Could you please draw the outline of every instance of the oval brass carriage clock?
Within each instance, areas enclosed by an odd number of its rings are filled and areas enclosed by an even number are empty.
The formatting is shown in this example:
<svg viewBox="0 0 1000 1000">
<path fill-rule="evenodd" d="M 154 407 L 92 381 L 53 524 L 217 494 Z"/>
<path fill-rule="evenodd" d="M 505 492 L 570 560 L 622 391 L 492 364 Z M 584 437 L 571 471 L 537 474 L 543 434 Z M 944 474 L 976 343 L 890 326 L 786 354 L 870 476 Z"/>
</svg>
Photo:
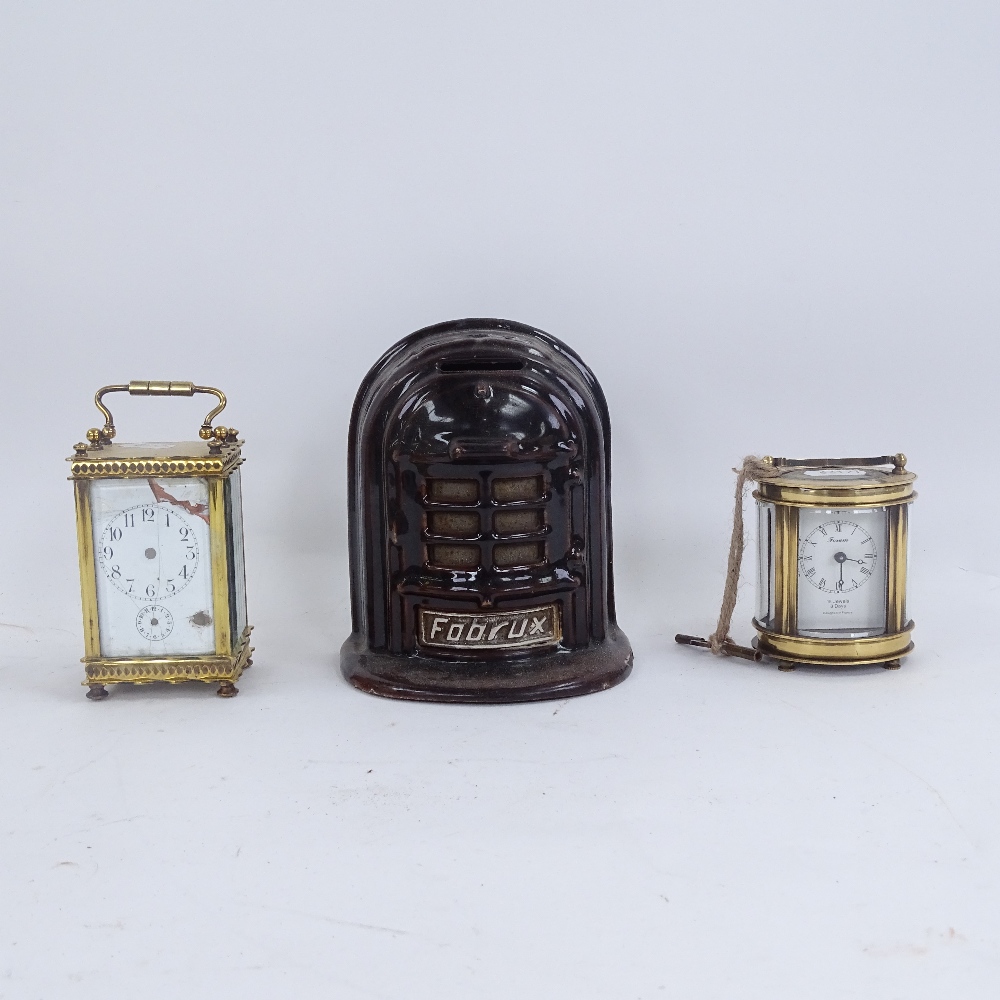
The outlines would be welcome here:
<svg viewBox="0 0 1000 1000">
<path fill-rule="evenodd" d="M 727 593 L 716 632 L 706 641 L 679 634 L 677 641 L 711 646 L 715 651 L 758 658 L 762 654 L 787 669 L 799 664 L 830 666 L 877 664 L 893 669 L 914 648 L 910 638 L 914 625 L 907 612 L 908 505 L 915 499 L 913 474 L 905 470 L 905 456 L 901 454 L 871 458 L 790 460 L 781 458 L 746 459 L 737 484 L 737 516 L 741 511 L 743 479 L 757 479 L 758 549 L 757 611 L 754 621 L 756 653 L 733 643 L 728 633 L 742 548 L 742 522 L 738 515 L 734 532 Z"/>
<path fill-rule="evenodd" d="M 94 399 L 105 420 L 104 427 L 91 429 L 70 460 L 75 496 L 85 635 L 85 680 L 91 700 L 107 697 L 106 683 L 219 682 L 218 695 L 229 698 L 239 692 L 234 683 L 251 661 L 246 607 L 241 492 L 241 444 L 234 429 L 211 424 L 227 403 L 220 390 L 187 382 L 137 381 L 100 388 Z M 116 427 L 103 398 L 109 393 L 126 391 L 135 396 L 191 396 L 198 392 L 213 395 L 218 403 L 201 425 L 199 442 L 160 444 L 115 444 Z"/>
</svg>

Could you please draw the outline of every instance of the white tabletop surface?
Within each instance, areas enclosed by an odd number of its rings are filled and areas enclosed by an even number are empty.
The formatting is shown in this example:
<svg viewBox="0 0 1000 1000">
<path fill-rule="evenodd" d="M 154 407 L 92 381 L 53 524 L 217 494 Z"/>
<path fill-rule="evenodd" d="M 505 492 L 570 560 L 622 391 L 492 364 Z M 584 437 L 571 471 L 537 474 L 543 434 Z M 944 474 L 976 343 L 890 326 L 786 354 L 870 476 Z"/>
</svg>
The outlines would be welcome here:
<svg viewBox="0 0 1000 1000">
<path fill-rule="evenodd" d="M 323 600 L 328 578 L 345 567 L 301 560 L 317 597 L 294 604 L 275 591 L 255 593 L 257 654 L 235 700 L 219 701 L 210 687 L 116 688 L 102 704 L 84 700 L 75 630 L 3 624 L 0 666 L 3 761 L 0 996 L 123 996 L 143 985 L 148 995 L 451 996 L 699 997 L 840 996 L 986 996 L 996 967 L 1000 912 L 997 906 L 996 677 L 993 652 L 950 626 L 971 613 L 993 620 L 998 600 L 997 582 L 957 570 L 922 594 L 918 650 L 900 671 L 790 672 L 674 646 L 671 632 L 700 618 L 679 601 L 657 622 L 657 596 L 628 581 L 620 598 L 636 654 L 635 673 L 617 689 L 582 698 L 511 707 L 444 706 L 393 702 L 356 693 L 339 677 L 335 653 L 346 627 L 345 603 Z M 277 554 L 256 546 L 252 572 L 265 577 Z"/>
</svg>

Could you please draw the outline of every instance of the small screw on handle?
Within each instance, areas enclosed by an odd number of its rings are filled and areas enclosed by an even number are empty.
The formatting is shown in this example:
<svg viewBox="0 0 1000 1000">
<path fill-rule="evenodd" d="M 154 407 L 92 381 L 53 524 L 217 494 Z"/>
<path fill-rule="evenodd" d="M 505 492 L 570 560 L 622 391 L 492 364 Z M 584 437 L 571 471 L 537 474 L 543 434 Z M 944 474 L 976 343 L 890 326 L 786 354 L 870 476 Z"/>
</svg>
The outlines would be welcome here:
<svg viewBox="0 0 1000 1000">
<path fill-rule="evenodd" d="M 721 649 L 726 655 L 735 656 L 758 662 L 762 659 L 762 655 L 758 650 L 726 641 L 722 643 Z M 710 642 L 706 639 L 699 637 L 682 634 L 675 634 L 675 641 L 680 644 L 690 645 L 702 648 L 711 648 Z"/>
</svg>

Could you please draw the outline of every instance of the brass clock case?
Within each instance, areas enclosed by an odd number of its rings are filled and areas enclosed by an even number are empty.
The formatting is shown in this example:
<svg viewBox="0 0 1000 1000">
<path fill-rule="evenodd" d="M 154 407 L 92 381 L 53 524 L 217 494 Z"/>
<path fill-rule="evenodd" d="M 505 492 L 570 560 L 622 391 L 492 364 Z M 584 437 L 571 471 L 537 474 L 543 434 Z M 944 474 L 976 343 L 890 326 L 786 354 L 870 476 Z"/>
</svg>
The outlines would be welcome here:
<svg viewBox="0 0 1000 1000">
<path fill-rule="evenodd" d="M 86 442 L 77 443 L 69 460 L 74 489 L 83 614 L 85 654 L 83 660 L 88 697 L 97 700 L 107 697 L 106 683 L 145 684 L 155 682 L 177 683 L 192 680 L 220 684 L 218 694 L 226 698 L 238 693 L 234 683 L 251 663 L 250 624 L 235 632 L 231 626 L 232 576 L 232 516 L 227 508 L 226 483 L 244 461 L 236 429 L 212 425 L 212 420 L 227 403 L 221 391 L 186 382 L 131 382 L 126 385 L 106 386 L 97 392 L 95 402 L 106 419 L 103 427 L 89 430 Z M 214 640 L 214 653 L 194 656 L 111 657 L 102 655 L 90 486 L 96 481 L 114 479 L 186 479 L 203 478 L 207 484 Z M 161 444 L 115 444 L 116 428 L 102 397 L 114 391 L 126 391 L 133 395 L 188 396 L 202 392 L 214 395 L 220 401 L 201 425 L 198 441 Z"/>
<path fill-rule="evenodd" d="M 775 468 L 773 476 L 762 476 L 753 495 L 756 501 L 774 505 L 773 578 L 773 613 L 768 624 L 752 620 L 758 635 L 754 645 L 757 650 L 787 668 L 799 664 L 830 667 L 881 664 L 893 669 L 913 648 L 911 633 L 915 625 L 906 612 L 908 505 L 917 497 L 912 486 L 917 476 L 905 470 L 906 457 L 901 454 L 874 458 L 794 460 L 767 457 L 762 462 Z M 886 540 L 885 629 L 882 634 L 858 637 L 799 635 L 799 512 L 811 508 L 847 509 L 886 509 Z"/>
</svg>

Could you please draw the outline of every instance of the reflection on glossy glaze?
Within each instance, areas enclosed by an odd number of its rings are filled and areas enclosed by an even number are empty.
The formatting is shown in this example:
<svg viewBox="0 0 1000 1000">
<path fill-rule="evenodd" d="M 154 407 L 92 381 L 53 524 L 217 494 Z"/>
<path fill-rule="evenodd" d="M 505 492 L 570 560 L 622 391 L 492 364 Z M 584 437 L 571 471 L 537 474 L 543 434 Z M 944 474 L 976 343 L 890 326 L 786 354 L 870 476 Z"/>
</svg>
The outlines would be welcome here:
<svg viewBox="0 0 1000 1000">
<path fill-rule="evenodd" d="M 377 362 L 358 391 L 351 423 L 349 473 L 353 634 L 342 649 L 342 670 L 355 686 L 387 696 L 449 701 L 512 701 L 564 696 L 603 689 L 623 679 L 631 668 L 631 649 L 615 622 L 611 557 L 609 421 L 601 387 L 579 357 L 554 337 L 520 324 L 496 320 L 463 320 L 424 329 L 399 342 Z M 417 614 L 427 610 L 468 614 L 508 612 L 557 603 L 562 631 L 558 647 L 539 651 L 510 646 L 454 650 L 421 643 Z"/>
</svg>

